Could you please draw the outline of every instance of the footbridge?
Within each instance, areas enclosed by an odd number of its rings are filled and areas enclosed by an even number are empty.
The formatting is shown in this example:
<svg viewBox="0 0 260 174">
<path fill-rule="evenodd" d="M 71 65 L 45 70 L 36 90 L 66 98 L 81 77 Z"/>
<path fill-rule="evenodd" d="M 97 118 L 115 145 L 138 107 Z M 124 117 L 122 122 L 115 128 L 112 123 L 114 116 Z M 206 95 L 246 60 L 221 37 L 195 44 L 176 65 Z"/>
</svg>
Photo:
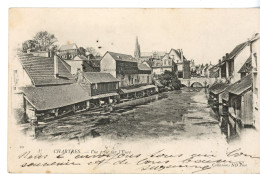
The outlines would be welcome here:
<svg viewBox="0 0 260 174">
<path fill-rule="evenodd" d="M 182 85 L 188 87 L 206 87 L 210 86 L 214 83 L 215 79 L 215 78 L 199 77 L 193 77 L 189 79 L 187 79 L 179 78 L 179 81 L 180 79 Z"/>
</svg>

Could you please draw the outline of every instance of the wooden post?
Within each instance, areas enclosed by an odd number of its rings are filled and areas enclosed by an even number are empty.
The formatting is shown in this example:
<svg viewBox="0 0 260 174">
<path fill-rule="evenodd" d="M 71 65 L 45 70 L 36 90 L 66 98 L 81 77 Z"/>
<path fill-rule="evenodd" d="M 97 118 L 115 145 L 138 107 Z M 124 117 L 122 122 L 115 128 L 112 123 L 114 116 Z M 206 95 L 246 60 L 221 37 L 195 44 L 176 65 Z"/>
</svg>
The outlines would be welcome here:
<svg viewBox="0 0 260 174">
<path fill-rule="evenodd" d="M 72 110 L 74 114 L 76 110 L 76 108 L 75 103 L 73 106 L 72 104 Z"/>
<path fill-rule="evenodd" d="M 55 110 L 54 108 L 55 116 L 56 118 L 58 115 L 58 111 L 59 109 L 57 107 Z"/>
<path fill-rule="evenodd" d="M 230 126 L 231 125 L 227 124 L 227 138 L 231 137 L 230 136 Z"/>
<path fill-rule="evenodd" d="M 89 109 L 90 107 L 90 101 L 86 101 L 86 109 Z"/>
</svg>

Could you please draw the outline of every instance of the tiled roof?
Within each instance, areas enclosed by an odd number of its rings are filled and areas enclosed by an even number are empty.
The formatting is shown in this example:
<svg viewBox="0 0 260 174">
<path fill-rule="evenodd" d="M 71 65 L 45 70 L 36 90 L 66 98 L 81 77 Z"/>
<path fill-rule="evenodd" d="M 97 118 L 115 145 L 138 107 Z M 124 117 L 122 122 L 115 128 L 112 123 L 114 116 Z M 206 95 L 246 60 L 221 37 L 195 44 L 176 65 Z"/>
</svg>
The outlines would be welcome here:
<svg viewBox="0 0 260 174">
<path fill-rule="evenodd" d="M 146 65 L 144 64 L 138 63 L 138 70 L 147 71 L 151 71 L 152 69 Z"/>
<path fill-rule="evenodd" d="M 232 59 L 237 55 L 248 45 L 248 41 L 244 42 L 236 46 L 228 55 L 228 57 L 226 57 L 226 60 L 231 60 Z"/>
<path fill-rule="evenodd" d="M 251 55 L 246 61 L 238 72 L 238 73 L 247 72 L 247 73 L 251 72 L 252 68 L 252 63 L 251 65 L 252 61 Z"/>
<path fill-rule="evenodd" d="M 70 72 L 68 68 L 61 59 L 58 58 L 58 71 L 59 75 L 57 79 L 54 76 L 54 58 L 46 57 L 25 56 L 19 57 L 19 58 L 23 67 L 32 81 L 35 86 L 44 85 L 53 85 L 66 84 L 73 83 L 74 81 L 73 77 Z"/>
<path fill-rule="evenodd" d="M 120 81 L 109 73 L 93 72 L 82 72 L 83 76 L 92 84 L 93 83 L 99 83 L 112 82 L 116 82 Z"/>
<path fill-rule="evenodd" d="M 137 59 L 134 58 L 130 55 L 123 54 L 119 53 L 116 53 L 108 51 L 107 54 L 109 54 L 117 61 L 124 61 L 133 62 L 137 62 Z"/>
<path fill-rule="evenodd" d="M 230 88 L 229 91 L 229 92 L 234 94 L 239 95 L 247 90 L 252 87 L 252 74 L 250 73 L 239 81 L 238 82 L 236 85 L 232 86 L 231 90 Z"/>
<path fill-rule="evenodd" d="M 218 94 L 224 91 L 228 86 L 228 84 L 224 83 L 217 83 L 213 85 L 209 88 L 209 91 L 215 94 Z"/>
<path fill-rule="evenodd" d="M 229 90 L 235 85 L 240 81 L 238 81 L 234 83 L 229 85 L 224 91 L 222 97 L 222 99 L 228 101 L 229 99 Z"/>
<path fill-rule="evenodd" d="M 68 85 L 47 86 L 43 87 L 28 87 L 22 88 L 22 90 L 25 95 L 25 96 L 30 103 L 38 110 L 47 110 L 61 107 L 70 105 L 84 101 L 90 100 L 91 98 L 79 84 L 70 84 Z"/>
<path fill-rule="evenodd" d="M 77 46 L 74 42 L 73 44 L 63 45 L 61 46 L 59 50 L 62 51 L 67 50 L 76 49 L 72 47 L 76 46 L 74 47 L 76 47 L 77 50 L 79 48 Z"/>
</svg>

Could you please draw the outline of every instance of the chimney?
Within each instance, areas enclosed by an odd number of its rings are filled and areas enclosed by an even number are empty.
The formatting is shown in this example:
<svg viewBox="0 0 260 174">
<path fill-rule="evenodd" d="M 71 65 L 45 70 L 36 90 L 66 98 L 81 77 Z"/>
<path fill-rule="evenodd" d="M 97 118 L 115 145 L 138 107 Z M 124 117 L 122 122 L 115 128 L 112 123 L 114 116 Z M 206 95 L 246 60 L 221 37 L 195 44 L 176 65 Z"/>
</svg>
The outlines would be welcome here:
<svg viewBox="0 0 260 174">
<path fill-rule="evenodd" d="M 57 78 L 58 78 L 58 57 L 55 53 L 54 58 L 54 77 Z"/>
<path fill-rule="evenodd" d="M 219 59 L 219 66 L 221 63 L 221 59 Z"/>
<path fill-rule="evenodd" d="M 52 50 L 50 50 L 48 54 L 48 55 L 50 58 L 54 58 L 54 54 L 56 53 Z"/>
<path fill-rule="evenodd" d="M 180 51 L 181 59 L 183 62 L 183 52 L 181 48 Z"/>
</svg>

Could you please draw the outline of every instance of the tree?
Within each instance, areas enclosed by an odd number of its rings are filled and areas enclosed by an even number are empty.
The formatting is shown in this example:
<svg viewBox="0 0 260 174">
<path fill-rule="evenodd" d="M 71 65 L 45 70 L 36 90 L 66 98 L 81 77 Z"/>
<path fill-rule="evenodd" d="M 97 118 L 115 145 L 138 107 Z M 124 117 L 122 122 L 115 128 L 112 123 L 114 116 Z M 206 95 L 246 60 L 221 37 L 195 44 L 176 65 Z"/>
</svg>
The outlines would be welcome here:
<svg viewBox="0 0 260 174">
<path fill-rule="evenodd" d="M 180 89 L 181 83 L 177 76 L 175 72 L 167 71 L 167 69 L 164 73 L 159 76 L 159 79 L 161 83 L 165 86 L 169 87 L 173 89 Z"/>
<path fill-rule="evenodd" d="M 100 53 L 93 47 L 86 47 L 85 49 L 86 55 L 91 54 L 94 56 L 100 56 Z"/>
<path fill-rule="evenodd" d="M 23 52 L 27 52 L 28 49 L 35 50 L 37 50 L 39 47 L 38 43 L 34 40 L 28 40 L 22 43 L 22 50 Z"/>
<path fill-rule="evenodd" d="M 34 40 L 39 44 L 39 50 L 42 51 L 46 51 L 51 49 L 51 48 L 54 44 L 54 43 L 58 41 L 54 34 L 51 34 L 46 31 L 41 31 L 35 34 L 37 35 L 34 36 Z"/>
<path fill-rule="evenodd" d="M 78 47 L 80 48 L 78 50 L 80 55 L 84 55 L 85 57 L 86 53 L 86 49 L 82 47 Z"/>
</svg>

